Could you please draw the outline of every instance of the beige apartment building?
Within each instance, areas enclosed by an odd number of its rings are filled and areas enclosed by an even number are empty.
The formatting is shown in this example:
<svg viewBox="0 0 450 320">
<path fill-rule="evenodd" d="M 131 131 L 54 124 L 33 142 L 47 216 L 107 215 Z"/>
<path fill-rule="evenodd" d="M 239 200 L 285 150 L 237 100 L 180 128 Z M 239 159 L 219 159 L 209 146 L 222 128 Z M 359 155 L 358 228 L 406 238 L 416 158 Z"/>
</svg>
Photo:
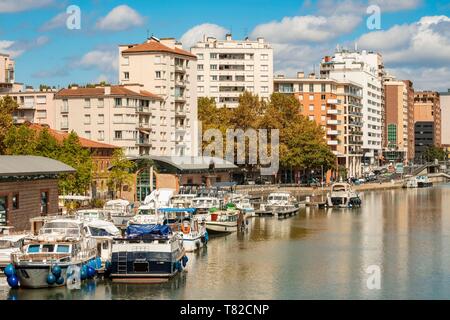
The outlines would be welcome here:
<svg viewBox="0 0 450 320">
<path fill-rule="evenodd" d="M 196 55 L 198 59 L 197 70 L 197 93 L 199 97 L 213 97 L 216 101 L 217 106 L 235 108 L 238 104 L 240 95 L 245 91 L 258 95 L 261 99 L 269 99 L 273 91 L 273 48 L 262 38 L 258 38 L 255 42 L 247 38 L 244 40 L 233 40 L 231 34 L 228 34 L 224 40 L 205 36 L 204 39 L 191 48 L 191 52 Z"/>
<path fill-rule="evenodd" d="M 66 132 L 75 131 L 81 137 L 99 142 L 122 147 L 127 155 L 131 156 L 146 155 L 152 153 L 163 153 L 167 151 L 161 147 L 158 151 L 152 142 L 154 138 L 161 146 L 167 135 L 156 135 L 153 123 L 156 119 L 152 113 L 158 112 L 163 104 L 162 98 L 143 89 L 142 85 L 129 85 L 127 86 L 109 86 L 90 88 L 82 88 L 75 86 L 61 90 L 55 95 L 55 129 Z"/>
<path fill-rule="evenodd" d="M 346 168 L 348 177 L 360 177 L 362 174 L 362 158 L 363 154 L 362 145 L 362 87 L 355 83 L 348 81 L 338 81 L 331 79 L 325 79 L 317 78 L 313 73 L 306 78 L 303 72 L 299 72 L 296 78 L 285 78 L 281 75 L 274 78 L 274 91 L 289 94 L 294 94 L 301 104 L 301 113 L 322 127 L 325 133 L 325 137 L 328 145 L 332 151 L 337 157 L 337 166 Z"/>
<path fill-rule="evenodd" d="M 126 85 L 130 83 L 138 83 L 143 85 L 143 89 L 158 95 L 162 98 L 159 103 L 159 108 L 152 109 L 149 124 L 152 130 L 149 141 L 150 147 L 150 155 L 167 156 L 191 156 L 198 155 L 198 140 L 196 77 L 197 60 L 196 56 L 182 49 L 182 45 L 173 38 L 160 39 L 153 37 L 141 44 L 119 45 L 119 80 L 121 85 Z"/>
<path fill-rule="evenodd" d="M 411 81 L 399 81 L 390 76 L 384 79 L 385 105 L 385 124 L 384 128 L 385 132 L 384 136 L 387 137 L 383 140 L 384 154 L 385 161 L 392 162 L 406 162 L 414 159 L 414 102 L 413 98 L 414 92 Z"/>
<path fill-rule="evenodd" d="M 447 92 L 441 92 L 440 95 L 441 117 L 444 121 L 442 121 L 441 136 L 442 136 L 441 141 L 442 145 L 448 148 L 450 147 L 450 90 L 449 88 Z"/>
<path fill-rule="evenodd" d="M 18 91 L 22 85 L 15 82 L 15 61 L 9 57 L 11 55 L 0 53 L 0 94 L 2 93 L 14 91 Z"/>
</svg>

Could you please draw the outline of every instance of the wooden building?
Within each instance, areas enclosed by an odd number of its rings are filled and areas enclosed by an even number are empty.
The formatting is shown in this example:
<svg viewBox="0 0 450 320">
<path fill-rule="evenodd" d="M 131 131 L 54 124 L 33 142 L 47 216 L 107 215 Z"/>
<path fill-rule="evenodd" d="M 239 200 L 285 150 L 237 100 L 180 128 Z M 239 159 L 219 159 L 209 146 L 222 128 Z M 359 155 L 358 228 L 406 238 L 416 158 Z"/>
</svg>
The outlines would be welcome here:
<svg viewBox="0 0 450 320">
<path fill-rule="evenodd" d="M 41 216 L 50 215 L 58 214 L 58 175 L 62 174 L 75 172 L 75 169 L 58 161 L 48 158 L 33 156 L 0 156 L 0 229 L 13 228 L 13 231 L 21 231 L 30 229 L 30 219 Z"/>
</svg>

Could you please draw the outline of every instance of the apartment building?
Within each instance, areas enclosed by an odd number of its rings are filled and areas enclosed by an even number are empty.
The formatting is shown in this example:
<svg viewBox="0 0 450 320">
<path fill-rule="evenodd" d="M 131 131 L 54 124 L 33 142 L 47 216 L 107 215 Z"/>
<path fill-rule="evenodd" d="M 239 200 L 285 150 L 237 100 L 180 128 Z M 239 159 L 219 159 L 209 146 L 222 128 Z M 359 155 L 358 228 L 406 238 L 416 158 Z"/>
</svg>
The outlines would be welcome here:
<svg viewBox="0 0 450 320">
<path fill-rule="evenodd" d="M 9 57 L 11 55 L 0 53 L 0 93 L 4 93 L 13 91 L 17 91 L 21 86 L 21 84 L 15 82 L 15 61 Z"/>
<path fill-rule="evenodd" d="M 293 94 L 299 101 L 301 105 L 301 113 L 310 120 L 315 122 L 322 127 L 325 133 L 325 137 L 328 145 L 337 158 L 338 167 L 346 167 L 348 177 L 358 177 L 362 175 L 362 167 L 361 162 L 363 154 L 362 145 L 362 106 L 361 102 L 362 98 L 362 87 L 355 83 L 348 81 L 337 81 L 332 79 L 318 78 L 312 73 L 306 78 L 303 72 L 299 72 L 296 78 L 285 78 L 281 75 L 274 78 L 274 91 L 280 93 Z"/>
<path fill-rule="evenodd" d="M 363 160 L 364 166 L 368 169 L 372 168 L 378 165 L 382 159 L 382 145 L 384 126 L 384 104 L 382 79 L 385 74 L 382 56 L 378 53 L 363 51 L 351 51 L 338 49 L 333 57 L 327 56 L 322 60 L 320 73 L 322 77 L 333 79 L 340 81 L 351 81 L 359 85 L 363 88 L 362 92 L 363 136 L 362 140 L 364 153 Z"/>
<path fill-rule="evenodd" d="M 244 40 L 233 40 L 229 33 L 223 41 L 212 37 L 206 37 L 191 48 L 191 52 L 196 55 L 198 59 L 197 70 L 197 93 L 199 97 L 211 97 L 215 98 L 217 106 L 233 108 L 238 106 L 239 97 L 244 91 L 248 91 L 259 96 L 261 99 L 269 99 L 273 91 L 273 48 L 262 38 L 258 38 L 255 42 L 247 38 Z"/>
<path fill-rule="evenodd" d="M 445 120 L 441 122 L 441 126 L 442 124 L 441 133 L 441 142 L 443 146 L 450 147 L 450 93 L 450 89 L 447 90 L 449 91 L 440 93 L 440 95 L 441 119 Z"/>
<path fill-rule="evenodd" d="M 414 92 L 410 81 L 397 81 L 394 77 L 390 76 L 384 78 L 385 106 L 385 135 L 386 139 L 383 139 L 384 157 L 385 161 L 392 162 L 406 162 L 413 159 L 414 141 L 413 142 L 414 132 L 414 103 L 413 96 Z"/>
<path fill-rule="evenodd" d="M 40 91 L 35 90 L 31 87 L 27 87 L 24 91 L 13 91 L 6 93 L 0 93 L 0 98 L 7 95 L 13 98 L 18 103 L 18 109 L 13 114 L 13 119 L 16 124 L 20 124 L 28 122 L 44 125 L 51 127 L 55 127 L 55 116 L 54 97 L 57 90 L 55 89 L 48 89 Z"/>
<path fill-rule="evenodd" d="M 415 92 L 414 107 L 415 133 L 415 157 L 417 161 L 422 161 L 422 154 L 428 147 L 432 146 L 441 147 L 441 117 L 440 96 L 438 92 L 426 91 L 422 91 L 418 92 Z"/>
<path fill-rule="evenodd" d="M 159 102 L 159 108 L 153 109 L 149 115 L 150 119 L 149 126 L 153 129 L 148 142 L 150 148 L 150 155 L 165 156 L 193 156 L 198 155 L 198 135 L 197 112 L 196 77 L 197 60 L 196 56 L 182 49 L 182 45 L 173 38 L 160 39 L 152 37 L 142 44 L 120 45 L 119 72 L 119 78 L 120 84 L 138 83 L 143 85 L 143 89 L 156 94 L 162 98 Z"/>
<path fill-rule="evenodd" d="M 75 131 L 81 137 L 99 142 L 122 147 L 127 155 L 131 156 L 146 155 L 159 152 L 164 153 L 164 149 L 156 150 L 152 140 L 156 140 L 158 145 L 162 145 L 166 135 L 156 135 L 155 130 L 160 125 L 153 113 L 159 112 L 163 103 L 162 98 L 143 89 L 142 85 L 129 85 L 127 86 L 109 86 L 90 88 L 81 88 L 77 86 L 61 90 L 55 95 L 55 129 L 66 132 Z"/>
</svg>

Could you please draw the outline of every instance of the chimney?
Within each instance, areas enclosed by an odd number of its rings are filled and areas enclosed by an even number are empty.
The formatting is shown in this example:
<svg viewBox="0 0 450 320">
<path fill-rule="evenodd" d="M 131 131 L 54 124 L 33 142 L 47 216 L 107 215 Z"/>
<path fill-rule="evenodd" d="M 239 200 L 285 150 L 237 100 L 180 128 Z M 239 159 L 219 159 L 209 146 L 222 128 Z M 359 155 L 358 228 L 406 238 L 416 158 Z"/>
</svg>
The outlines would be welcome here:
<svg viewBox="0 0 450 320">
<path fill-rule="evenodd" d="M 315 77 L 315 73 L 310 73 L 309 75 L 309 79 L 314 79 Z"/>
<path fill-rule="evenodd" d="M 231 41 L 232 39 L 232 34 L 226 34 L 226 39 L 227 41 Z"/>
<path fill-rule="evenodd" d="M 106 95 L 111 95 L 111 87 L 109 86 L 105 86 L 104 93 Z"/>
<path fill-rule="evenodd" d="M 298 72 L 297 73 L 297 78 L 299 79 L 303 79 L 305 76 L 304 72 L 302 71 Z"/>
<path fill-rule="evenodd" d="M 69 89 L 76 90 L 79 88 L 78 84 L 73 84 L 69 87 L 71 88 Z"/>
<path fill-rule="evenodd" d="M 257 39 L 258 43 L 260 44 L 264 44 L 265 41 L 264 38 L 260 37 L 258 38 Z"/>
</svg>

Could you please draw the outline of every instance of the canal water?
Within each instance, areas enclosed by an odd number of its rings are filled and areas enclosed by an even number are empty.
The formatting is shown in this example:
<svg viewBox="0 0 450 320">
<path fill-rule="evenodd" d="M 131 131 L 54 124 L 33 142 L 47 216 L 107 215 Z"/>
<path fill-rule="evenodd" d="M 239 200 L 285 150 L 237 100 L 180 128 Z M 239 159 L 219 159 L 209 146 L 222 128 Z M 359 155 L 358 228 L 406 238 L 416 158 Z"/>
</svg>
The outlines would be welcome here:
<svg viewBox="0 0 450 320">
<path fill-rule="evenodd" d="M 69 291 L 64 288 L 40 290 L 9 290 L 4 279 L 0 279 L 0 299 L 133 299 L 320 299 L 450 299 L 450 185 L 441 185 L 430 189 L 375 191 L 362 193 L 363 205 L 361 209 L 303 209 L 298 216 L 282 220 L 274 218 L 256 218 L 251 221 L 248 232 L 211 239 L 208 248 L 196 254 L 190 254 L 187 272 L 164 284 L 150 285 L 136 285 L 114 284 L 108 281 L 99 280 L 85 283 L 80 291 Z"/>
</svg>

